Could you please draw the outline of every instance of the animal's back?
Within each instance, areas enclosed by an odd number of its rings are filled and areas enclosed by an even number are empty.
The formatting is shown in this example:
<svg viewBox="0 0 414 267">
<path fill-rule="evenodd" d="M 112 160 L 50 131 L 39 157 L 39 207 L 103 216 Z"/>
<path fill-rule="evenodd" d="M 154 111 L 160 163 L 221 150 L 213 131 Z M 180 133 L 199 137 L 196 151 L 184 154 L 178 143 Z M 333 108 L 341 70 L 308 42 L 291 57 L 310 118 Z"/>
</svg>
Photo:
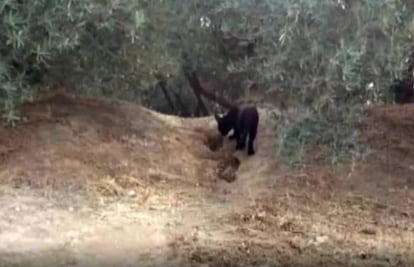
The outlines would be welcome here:
<svg viewBox="0 0 414 267">
<path fill-rule="evenodd" d="M 242 107 L 241 110 L 240 118 L 239 120 L 241 128 L 244 128 L 249 130 L 253 128 L 257 128 L 259 120 L 259 116 L 257 108 L 253 106 Z"/>
<path fill-rule="evenodd" d="M 397 104 L 404 104 L 413 102 L 414 98 L 414 95 L 413 86 L 411 82 L 406 80 L 396 80 L 392 86 L 391 85 L 391 89 L 394 94 L 394 99 Z"/>
</svg>

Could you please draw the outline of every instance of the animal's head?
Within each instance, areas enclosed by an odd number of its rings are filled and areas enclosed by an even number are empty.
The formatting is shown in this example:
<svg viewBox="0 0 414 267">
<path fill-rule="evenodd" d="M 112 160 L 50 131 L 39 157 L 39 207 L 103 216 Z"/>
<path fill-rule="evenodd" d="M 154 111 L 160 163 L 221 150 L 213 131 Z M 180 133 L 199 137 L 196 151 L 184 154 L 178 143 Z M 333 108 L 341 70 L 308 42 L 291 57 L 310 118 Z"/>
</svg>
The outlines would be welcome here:
<svg viewBox="0 0 414 267">
<path fill-rule="evenodd" d="M 221 135 L 226 136 L 232 128 L 232 126 L 227 117 L 225 116 L 221 116 L 217 114 L 214 114 L 215 119 L 217 122 L 217 128 Z"/>
</svg>

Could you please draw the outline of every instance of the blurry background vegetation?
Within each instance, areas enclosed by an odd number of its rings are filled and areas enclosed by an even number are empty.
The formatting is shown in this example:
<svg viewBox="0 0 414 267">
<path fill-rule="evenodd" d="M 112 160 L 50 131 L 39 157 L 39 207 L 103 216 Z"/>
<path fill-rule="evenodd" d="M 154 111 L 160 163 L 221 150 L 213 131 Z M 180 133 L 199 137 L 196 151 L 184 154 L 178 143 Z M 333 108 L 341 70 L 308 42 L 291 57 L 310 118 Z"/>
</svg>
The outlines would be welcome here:
<svg viewBox="0 0 414 267">
<path fill-rule="evenodd" d="M 88 0 L 0 0 L 0 102 L 3 116 L 9 123 L 19 119 L 19 104 L 35 97 L 40 91 L 52 86 L 63 86 L 83 95 L 101 96 L 134 101 L 161 112 L 183 116 L 202 116 L 218 110 L 223 111 L 231 104 L 250 102 L 283 111 L 277 115 L 278 127 L 279 153 L 291 164 L 302 163 L 305 149 L 313 145 L 323 145 L 330 149 L 332 162 L 362 154 L 353 125 L 361 119 L 361 108 L 368 102 L 383 102 L 389 99 L 389 86 L 394 78 L 406 76 L 407 60 L 412 44 L 414 3 L 407 0 L 261 0 Z"/>
</svg>

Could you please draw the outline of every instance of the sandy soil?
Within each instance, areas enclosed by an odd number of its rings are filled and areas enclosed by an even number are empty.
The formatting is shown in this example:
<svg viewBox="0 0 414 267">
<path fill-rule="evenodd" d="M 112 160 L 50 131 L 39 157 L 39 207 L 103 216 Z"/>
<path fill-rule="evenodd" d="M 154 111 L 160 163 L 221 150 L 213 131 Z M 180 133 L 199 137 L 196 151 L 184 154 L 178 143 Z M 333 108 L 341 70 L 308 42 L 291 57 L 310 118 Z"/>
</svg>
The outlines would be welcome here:
<svg viewBox="0 0 414 267">
<path fill-rule="evenodd" d="M 335 169 L 328 166 L 308 165 L 294 171 L 284 168 L 277 158 L 273 119 L 269 111 L 261 110 L 255 157 L 247 157 L 242 151 L 234 152 L 234 144 L 217 136 L 213 118 L 186 119 L 163 115 L 129 103 L 77 98 L 60 90 L 38 102 L 24 105 L 25 120 L 14 128 L 0 127 L 0 182 L 0 266 L 222 266 L 414 266 L 414 168 L 414 106 L 372 107 L 367 112 L 367 118 L 360 126 L 364 140 L 370 144 L 373 152 L 366 161 Z"/>
</svg>

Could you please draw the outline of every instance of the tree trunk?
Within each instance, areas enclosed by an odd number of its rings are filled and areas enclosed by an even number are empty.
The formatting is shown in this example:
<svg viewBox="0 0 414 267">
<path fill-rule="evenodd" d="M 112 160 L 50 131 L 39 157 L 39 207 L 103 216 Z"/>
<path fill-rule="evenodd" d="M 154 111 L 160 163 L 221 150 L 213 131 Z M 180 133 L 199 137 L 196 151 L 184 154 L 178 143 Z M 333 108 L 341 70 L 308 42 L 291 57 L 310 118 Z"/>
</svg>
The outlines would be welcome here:
<svg viewBox="0 0 414 267">
<path fill-rule="evenodd" d="M 203 102 L 202 103 L 201 95 L 207 98 L 212 101 L 217 103 L 222 106 L 229 109 L 235 106 L 229 102 L 225 99 L 210 92 L 203 88 L 198 77 L 197 72 L 193 71 L 193 72 L 186 74 L 188 80 L 196 96 L 199 101 L 199 104 L 201 104 L 201 108 L 207 110 Z"/>
<path fill-rule="evenodd" d="M 199 115 L 208 116 L 209 114 L 208 110 L 203 101 L 201 96 L 201 92 L 200 87 L 202 89 L 197 76 L 195 72 L 194 72 L 190 74 L 186 74 L 186 76 L 188 80 L 190 85 L 193 90 L 198 102 L 197 111 L 196 109 L 197 115 Z"/>
<path fill-rule="evenodd" d="M 175 114 L 176 110 L 176 109 L 173 101 L 166 87 L 166 82 L 162 80 L 160 80 L 159 83 L 158 83 L 171 109 Z"/>
<path fill-rule="evenodd" d="M 187 117 L 191 116 L 192 115 L 189 111 L 189 110 L 183 102 L 178 92 L 172 91 L 172 93 L 174 96 L 176 104 L 179 106 L 180 116 Z"/>
</svg>

